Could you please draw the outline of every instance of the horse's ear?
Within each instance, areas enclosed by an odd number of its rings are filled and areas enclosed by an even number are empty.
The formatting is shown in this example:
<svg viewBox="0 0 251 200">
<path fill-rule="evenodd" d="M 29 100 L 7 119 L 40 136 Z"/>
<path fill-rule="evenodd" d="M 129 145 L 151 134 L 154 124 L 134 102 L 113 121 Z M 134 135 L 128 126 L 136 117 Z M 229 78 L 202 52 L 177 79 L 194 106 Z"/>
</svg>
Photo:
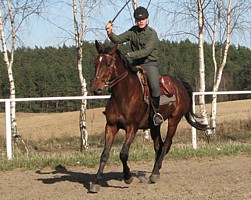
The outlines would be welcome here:
<svg viewBox="0 0 251 200">
<path fill-rule="evenodd" d="M 114 54 L 116 51 L 118 44 L 113 45 L 110 49 L 109 54 Z"/>
<path fill-rule="evenodd" d="M 98 52 L 99 53 L 101 53 L 103 48 L 102 47 L 96 39 L 95 41 L 95 45 Z"/>
</svg>

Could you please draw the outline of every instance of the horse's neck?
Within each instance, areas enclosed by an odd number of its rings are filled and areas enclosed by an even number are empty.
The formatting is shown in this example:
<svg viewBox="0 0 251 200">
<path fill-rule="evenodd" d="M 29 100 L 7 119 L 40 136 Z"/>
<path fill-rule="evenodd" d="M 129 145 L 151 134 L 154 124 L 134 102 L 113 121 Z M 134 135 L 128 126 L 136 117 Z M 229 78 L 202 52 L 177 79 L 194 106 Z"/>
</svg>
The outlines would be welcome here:
<svg viewBox="0 0 251 200">
<path fill-rule="evenodd" d="M 113 94 L 117 96 L 118 95 L 126 97 L 131 94 L 138 91 L 137 87 L 140 87 L 139 82 L 139 81 L 136 74 L 134 74 L 126 69 L 123 71 L 121 70 L 120 74 L 117 75 L 120 76 L 124 73 L 127 73 L 127 75 L 113 87 L 111 91 L 112 93 Z"/>
<path fill-rule="evenodd" d="M 115 62 L 116 69 L 114 75 L 114 80 L 118 79 L 119 81 L 114 86 L 114 90 L 112 87 L 112 91 L 115 95 L 118 91 L 121 94 L 119 95 L 124 95 L 126 96 L 137 88 L 139 84 L 139 81 L 136 74 L 130 71 L 125 64 L 118 54 L 116 54 L 116 64 Z M 120 79 L 122 80 L 119 80 Z"/>
</svg>

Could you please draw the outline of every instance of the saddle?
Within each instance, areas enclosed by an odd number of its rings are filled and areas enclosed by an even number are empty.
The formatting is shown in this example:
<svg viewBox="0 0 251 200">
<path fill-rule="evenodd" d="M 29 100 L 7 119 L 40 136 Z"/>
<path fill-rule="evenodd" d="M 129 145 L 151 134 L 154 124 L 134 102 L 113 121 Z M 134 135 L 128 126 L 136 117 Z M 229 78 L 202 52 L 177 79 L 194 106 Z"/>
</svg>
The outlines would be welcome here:
<svg viewBox="0 0 251 200">
<path fill-rule="evenodd" d="M 169 77 L 165 77 L 165 80 L 162 75 L 159 77 L 160 93 L 160 105 L 162 105 L 171 101 L 175 101 L 176 99 L 174 93 L 174 89 L 171 81 Z M 138 78 L 140 82 L 142 88 L 142 92 L 144 96 L 144 101 L 148 103 L 149 105 L 150 94 L 150 90 L 148 84 L 146 73 L 145 69 L 140 66 L 134 66 L 132 70 L 132 71 L 136 72 Z"/>
</svg>

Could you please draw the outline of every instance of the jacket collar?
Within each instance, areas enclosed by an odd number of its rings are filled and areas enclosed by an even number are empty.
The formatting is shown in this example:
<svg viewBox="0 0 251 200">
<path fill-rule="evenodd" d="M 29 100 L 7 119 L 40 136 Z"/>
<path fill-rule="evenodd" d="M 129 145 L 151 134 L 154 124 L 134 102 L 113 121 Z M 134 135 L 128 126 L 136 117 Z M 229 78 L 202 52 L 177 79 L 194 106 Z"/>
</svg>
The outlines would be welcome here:
<svg viewBox="0 0 251 200">
<path fill-rule="evenodd" d="M 137 33 L 144 33 L 145 35 L 145 33 L 149 28 L 148 24 L 142 29 L 137 26 Z"/>
</svg>

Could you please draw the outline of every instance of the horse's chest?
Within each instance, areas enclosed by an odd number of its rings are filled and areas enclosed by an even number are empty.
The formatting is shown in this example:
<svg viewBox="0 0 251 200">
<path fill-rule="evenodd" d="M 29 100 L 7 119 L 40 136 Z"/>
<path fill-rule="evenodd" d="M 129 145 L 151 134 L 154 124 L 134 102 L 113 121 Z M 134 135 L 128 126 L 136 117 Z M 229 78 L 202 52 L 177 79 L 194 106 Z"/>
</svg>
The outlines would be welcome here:
<svg viewBox="0 0 251 200">
<path fill-rule="evenodd" d="M 107 122 L 107 123 L 112 124 L 125 124 L 126 122 L 126 121 L 125 117 L 119 114 L 111 113 L 106 116 Z"/>
<path fill-rule="evenodd" d="M 113 104 L 109 103 L 106 108 L 106 119 L 109 124 L 116 124 L 122 120 L 122 118 L 120 112 L 119 113 L 118 108 L 116 104 Z"/>
</svg>

